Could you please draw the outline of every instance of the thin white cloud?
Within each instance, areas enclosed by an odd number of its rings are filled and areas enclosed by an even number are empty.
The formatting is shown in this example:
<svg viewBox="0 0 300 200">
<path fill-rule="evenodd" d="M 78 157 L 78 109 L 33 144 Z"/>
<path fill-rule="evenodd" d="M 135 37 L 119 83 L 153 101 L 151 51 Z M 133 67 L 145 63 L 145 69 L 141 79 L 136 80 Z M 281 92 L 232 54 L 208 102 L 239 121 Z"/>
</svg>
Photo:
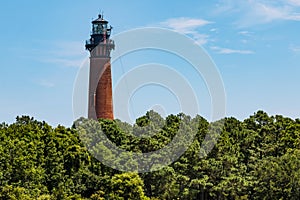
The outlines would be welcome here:
<svg viewBox="0 0 300 200">
<path fill-rule="evenodd" d="M 240 41 L 244 44 L 246 44 L 250 41 L 243 39 Z"/>
<path fill-rule="evenodd" d="M 159 23 L 159 27 L 160 26 L 171 29 L 175 31 L 180 33 L 189 35 L 195 40 L 197 44 L 202 45 L 207 43 L 209 38 L 209 35 L 200 33 L 199 32 L 197 29 L 203 26 L 214 23 L 203 19 L 193 18 L 181 17 L 179 18 L 172 18 L 165 21 Z"/>
<path fill-rule="evenodd" d="M 48 63 L 53 63 L 53 64 L 65 67 L 80 67 L 81 63 L 82 65 L 83 59 L 67 58 L 58 58 L 52 57 L 54 58 L 41 58 L 40 61 Z"/>
<path fill-rule="evenodd" d="M 80 67 L 87 54 L 84 47 L 84 43 L 83 42 L 71 41 L 38 41 L 38 43 L 40 47 L 38 50 L 34 50 L 33 53 L 34 58 L 41 62 L 48 63 L 52 63 L 53 65 L 65 67 Z"/>
<path fill-rule="evenodd" d="M 293 20 L 297 21 L 300 20 L 300 13 L 297 13 L 294 8 L 293 6 L 290 6 L 287 4 L 280 5 L 274 6 L 261 3 L 253 2 L 255 3 L 251 3 L 252 7 L 255 12 L 257 16 L 257 17 L 261 17 L 263 23 L 264 22 L 271 22 L 277 20 Z"/>
<path fill-rule="evenodd" d="M 194 39 L 196 44 L 201 45 L 203 45 L 207 43 L 209 39 L 209 36 L 205 34 L 201 34 L 196 32 L 192 34 L 193 39 Z"/>
<path fill-rule="evenodd" d="M 179 18 L 172 18 L 160 23 L 163 26 L 172 29 L 176 31 L 184 34 L 188 34 L 194 32 L 195 30 L 196 29 L 202 26 L 212 23 L 206 20 L 201 19 L 189 18 L 185 17 L 181 17 Z"/>
<path fill-rule="evenodd" d="M 287 0 L 287 2 L 294 6 L 299 6 L 300 8 L 300 0 Z"/>
<path fill-rule="evenodd" d="M 296 53 L 300 53 L 300 46 L 290 45 L 290 48 L 289 48 L 292 52 Z"/>
<path fill-rule="evenodd" d="M 59 41 L 61 42 L 55 41 L 57 42 L 53 42 L 52 45 L 50 44 L 52 46 L 50 51 L 49 51 L 50 53 L 59 57 L 82 57 L 85 53 L 84 43 L 81 41 L 82 42 L 72 41 Z"/>
<path fill-rule="evenodd" d="M 36 81 L 37 84 L 44 87 L 49 88 L 51 88 L 55 86 L 55 84 L 51 81 L 45 79 L 41 79 L 41 80 Z"/>
<path fill-rule="evenodd" d="M 239 31 L 238 34 L 241 35 L 246 36 L 250 36 L 251 34 L 251 32 L 247 31 Z"/>
<path fill-rule="evenodd" d="M 279 0 L 275 1 L 263 0 L 260 1 L 254 0 L 236 1 L 230 0 L 221 0 L 217 7 L 217 14 L 225 14 L 223 13 L 229 14 L 233 13 L 236 14 L 240 14 L 239 20 L 237 20 L 235 24 L 236 24 L 240 27 L 246 27 L 255 25 L 260 24 L 264 24 L 269 23 L 280 20 L 285 20 L 300 21 L 300 0 Z"/>
<path fill-rule="evenodd" d="M 220 54 L 253 54 L 254 52 L 250 50 L 239 50 L 235 49 L 225 48 L 214 46 L 213 46 L 209 48 L 216 52 Z"/>
</svg>

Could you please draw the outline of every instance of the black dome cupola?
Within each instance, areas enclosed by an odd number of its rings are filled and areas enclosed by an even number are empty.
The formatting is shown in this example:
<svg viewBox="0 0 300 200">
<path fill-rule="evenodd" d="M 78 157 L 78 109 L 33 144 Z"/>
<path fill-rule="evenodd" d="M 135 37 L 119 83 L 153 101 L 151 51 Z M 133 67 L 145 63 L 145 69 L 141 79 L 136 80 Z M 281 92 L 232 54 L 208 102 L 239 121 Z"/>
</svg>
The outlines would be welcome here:
<svg viewBox="0 0 300 200">
<path fill-rule="evenodd" d="M 90 51 L 96 47 L 96 46 L 102 42 L 106 43 L 105 42 L 109 39 L 111 33 L 112 27 L 110 26 L 108 26 L 108 21 L 104 20 L 102 15 L 98 14 L 98 19 L 92 21 L 92 28 L 91 37 L 90 39 L 86 41 L 86 43 L 85 47 Z"/>
</svg>

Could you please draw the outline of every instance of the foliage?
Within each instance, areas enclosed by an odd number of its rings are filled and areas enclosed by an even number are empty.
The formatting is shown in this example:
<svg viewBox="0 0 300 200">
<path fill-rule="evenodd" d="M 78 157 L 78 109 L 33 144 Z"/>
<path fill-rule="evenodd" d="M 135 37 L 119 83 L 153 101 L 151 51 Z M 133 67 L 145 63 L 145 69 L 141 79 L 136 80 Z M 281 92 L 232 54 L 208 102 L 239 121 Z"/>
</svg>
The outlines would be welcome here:
<svg viewBox="0 0 300 200">
<path fill-rule="evenodd" d="M 226 118 L 217 122 L 210 123 L 200 116 L 194 118 L 181 114 L 168 116 L 164 119 L 153 111 L 149 111 L 132 125 L 116 120 L 106 120 L 102 119 L 98 122 L 91 120 L 81 119 L 75 122 L 71 129 L 62 126 L 52 127 L 45 122 L 39 122 L 28 116 L 17 117 L 16 122 L 9 125 L 4 123 L 0 124 L 0 199 L 38 199 L 42 200 L 63 199 L 208 199 L 300 199 L 300 119 L 294 120 L 280 115 L 270 116 L 263 111 L 259 111 L 243 121 L 232 118 Z M 106 166 L 92 156 L 96 154 L 114 163 L 116 168 L 121 169 L 130 166 L 139 169 L 147 168 L 152 169 L 159 166 L 160 159 L 171 160 L 167 154 L 157 157 L 149 157 L 144 166 L 123 155 L 116 156 L 112 150 L 105 147 L 104 139 L 99 136 L 99 127 L 118 148 L 131 152 L 144 153 L 155 151 L 165 147 L 172 141 L 176 139 L 176 134 L 183 134 L 181 140 L 176 143 L 175 147 L 181 149 L 192 139 L 191 145 L 178 159 L 168 166 L 156 171 L 144 173 L 128 172 L 121 172 Z M 86 129 L 80 129 L 79 123 L 86 123 L 94 132 L 89 133 Z M 193 138 L 188 136 L 192 132 Z"/>
</svg>

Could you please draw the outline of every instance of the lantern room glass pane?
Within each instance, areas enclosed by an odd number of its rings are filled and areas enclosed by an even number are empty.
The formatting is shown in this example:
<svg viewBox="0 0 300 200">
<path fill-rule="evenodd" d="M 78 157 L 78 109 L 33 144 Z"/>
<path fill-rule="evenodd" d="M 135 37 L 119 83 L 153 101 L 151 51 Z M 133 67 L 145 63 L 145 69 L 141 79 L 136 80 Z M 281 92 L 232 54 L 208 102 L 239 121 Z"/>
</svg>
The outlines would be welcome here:
<svg viewBox="0 0 300 200">
<path fill-rule="evenodd" d="M 105 23 L 102 23 L 98 24 L 93 24 L 92 26 L 92 30 L 93 34 L 102 34 L 107 31 L 108 27 L 109 26 Z"/>
</svg>

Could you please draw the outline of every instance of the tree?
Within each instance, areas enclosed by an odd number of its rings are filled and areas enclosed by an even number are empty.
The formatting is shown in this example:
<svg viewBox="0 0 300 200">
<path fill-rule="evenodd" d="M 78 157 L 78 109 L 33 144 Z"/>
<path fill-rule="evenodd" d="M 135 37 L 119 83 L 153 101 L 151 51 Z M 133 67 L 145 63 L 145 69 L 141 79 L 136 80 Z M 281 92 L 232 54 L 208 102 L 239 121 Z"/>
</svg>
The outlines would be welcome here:
<svg viewBox="0 0 300 200">
<path fill-rule="evenodd" d="M 113 176 L 111 182 L 110 187 L 109 196 L 111 199 L 128 200 L 126 199 L 139 200 L 145 200 L 150 199 L 145 196 L 143 189 L 144 185 L 142 180 L 137 173 L 123 173 L 121 174 L 117 174 Z"/>
</svg>

